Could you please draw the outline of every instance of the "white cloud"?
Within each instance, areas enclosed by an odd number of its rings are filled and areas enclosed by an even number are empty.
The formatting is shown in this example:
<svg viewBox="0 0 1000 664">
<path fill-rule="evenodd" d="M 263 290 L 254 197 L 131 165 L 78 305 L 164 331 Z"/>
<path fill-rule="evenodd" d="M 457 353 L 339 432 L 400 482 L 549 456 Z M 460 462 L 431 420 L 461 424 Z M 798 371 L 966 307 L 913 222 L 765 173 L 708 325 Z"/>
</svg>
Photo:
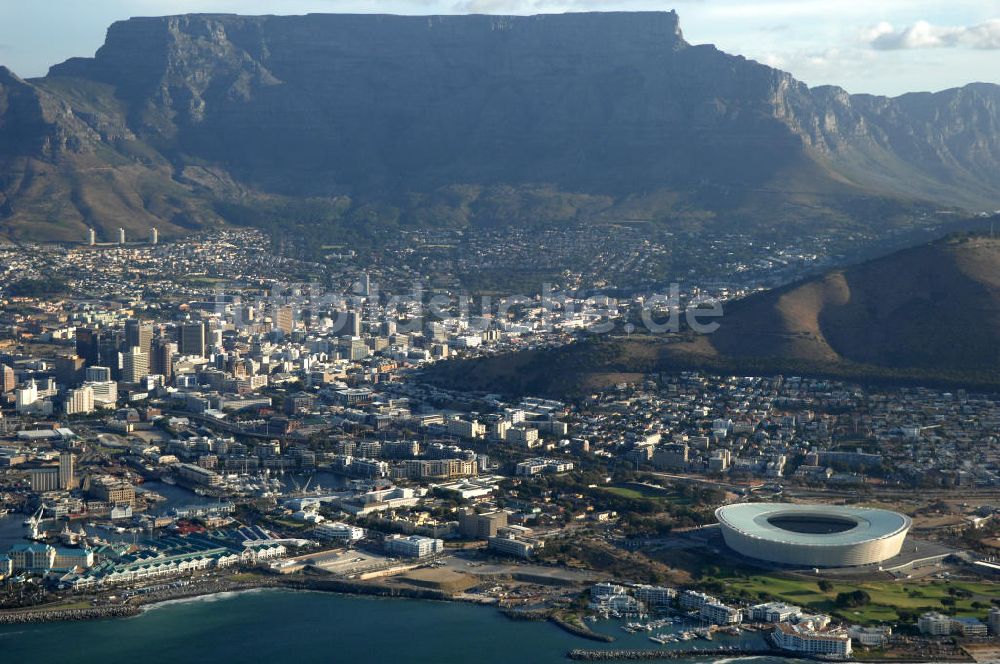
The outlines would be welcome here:
<svg viewBox="0 0 1000 664">
<path fill-rule="evenodd" d="M 862 39 L 873 48 L 880 50 L 890 50 L 964 47 L 978 49 L 1000 49 L 1000 19 L 994 19 L 970 26 L 938 26 L 925 21 L 918 21 L 907 27 L 897 30 L 890 23 L 882 22 L 864 31 Z"/>
</svg>

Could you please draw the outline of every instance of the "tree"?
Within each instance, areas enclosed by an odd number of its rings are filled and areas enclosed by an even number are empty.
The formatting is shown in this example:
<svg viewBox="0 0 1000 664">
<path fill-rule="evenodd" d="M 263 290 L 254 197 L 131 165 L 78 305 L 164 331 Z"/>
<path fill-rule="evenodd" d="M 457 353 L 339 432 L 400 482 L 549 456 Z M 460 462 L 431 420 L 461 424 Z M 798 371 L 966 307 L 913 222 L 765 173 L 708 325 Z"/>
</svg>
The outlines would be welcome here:
<svg viewBox="0 0 1000 664">
<path fill-rule="evenodd" d="M 853 608 L 865 606 L 869 604 L 871 600 L 870 594 L 862 590 L 854 590 L 856 591 L 838 593 L 835 600 L 837 606 L 843 608 Z"/>
<path fill-rule="evenodd" d="M 835 588 L 832 582 L 826 579 L 823 579 L 818 582 L 818 586 L 819 590 L 825 593 L 830 592 Z"/>
</svg>

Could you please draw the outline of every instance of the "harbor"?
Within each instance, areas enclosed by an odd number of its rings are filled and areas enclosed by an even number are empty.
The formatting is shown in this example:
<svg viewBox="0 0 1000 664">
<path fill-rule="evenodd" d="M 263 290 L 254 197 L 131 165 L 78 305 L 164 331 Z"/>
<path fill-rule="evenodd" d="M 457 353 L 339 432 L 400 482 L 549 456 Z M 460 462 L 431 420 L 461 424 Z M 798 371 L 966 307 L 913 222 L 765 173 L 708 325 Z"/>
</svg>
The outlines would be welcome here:
<svg viewBox="0 0 1000 664">
<path fill-rule="evenodd" d="M 128 620 L 9 625 L 0 625 L 0 650 L 8 661 L 67 661 L 61 646 L 87 634 L 88 647 L 73 654 L 75 664 L 96 664 L 125 653 L 142 653 L 143 661 L 154 664 L 182 661 L 222 661 L 235 643 L 256 661 L 284 661 L 293 647 L 297 662 L 362 661 L 392 661 L 443 664 L 466 664 L 472 651 L 479 664 L 565 661 L 569 653 L 587 643 L 547 622 L 511 620 L 493 608 L 461 603 L 279 590 L 263 590 L 237 593 L 227 592 L 152 605 Z M 644 637 L 637 636 L 610 645 L 589 644 L 587 650 L 639 650 Z M 716 661 L 703 655 L 677 655 L 672 660 L 685 663 Z M 756 660 L 754 664 L 776 664 L 798 661 L 781 658 Z M 373 638 L 373 628 L 384 634 L 394 634 L 394 638 Z M 598 629 L 612 631 L 616 626 L 602 623 Z M 196 654 L 188 649 L 193 641 L 200 643 Z"/>
</svg>

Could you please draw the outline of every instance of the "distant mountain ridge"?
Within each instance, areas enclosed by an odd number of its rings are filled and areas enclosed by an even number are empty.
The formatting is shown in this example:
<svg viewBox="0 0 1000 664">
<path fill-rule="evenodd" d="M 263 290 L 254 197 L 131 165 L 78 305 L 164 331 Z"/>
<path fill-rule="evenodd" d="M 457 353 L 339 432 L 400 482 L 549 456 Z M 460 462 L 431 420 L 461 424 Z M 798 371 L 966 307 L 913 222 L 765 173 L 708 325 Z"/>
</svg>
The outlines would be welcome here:
<svg viewBox="0 0 1000 664">
<path fill-rule="evenodd" d="M 17 236 L 75 240 L 89 224 L 109 237 L 114 228 L 159 225 L 166 234 L 225 221 L 234 208 L 259 195 L 335 201 L 342 206 L 379 205 L 343 222 L 347 226 L 373 218 L 415 224 L 503 219 L 513 210 L 556 220 L 627 212 L 656 219 L 703 209 L 755 220 L 784 205 L 835 208 L 834 216 L 874 198 L 978 209 L 1000 208 L 1000 85 L 976 84 L 935 94 L 912 94 L 894 98 L 853 95 L 834 87 L 809 88 L 784 72 L 683 39 L 676 12 L 614 12 L 527 16 L 430 16 L 342 15 L 272 16 L 192 15 L 131 19 L 113 24 L 94 58 L 73 58 L 51 68 L 46 77 L 27 81 L 0 67 L 0 231 Z"/>
</svg>

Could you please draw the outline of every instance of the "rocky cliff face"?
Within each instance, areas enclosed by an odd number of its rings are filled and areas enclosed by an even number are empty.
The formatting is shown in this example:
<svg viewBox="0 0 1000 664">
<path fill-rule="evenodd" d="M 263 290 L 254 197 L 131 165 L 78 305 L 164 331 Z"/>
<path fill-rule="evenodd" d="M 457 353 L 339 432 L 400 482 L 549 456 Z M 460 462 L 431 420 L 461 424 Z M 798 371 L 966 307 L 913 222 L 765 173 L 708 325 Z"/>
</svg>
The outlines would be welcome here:
<svg viewBox="0 0 1000 664">
<path fill-rule="evenodd" d="M 987 85 L 893 99 L 848 94 L 837 88 L 810 89 L 786 73 L 683 40 L 675 12 L 502 16 L 409 17 L 364 15 L 265 16 L 199 15 L 133 19 L 113 24 L 95 58 L 75 58 L 53 67 L 46 78 L 24 83 L 4 70 L 0 76 L 0 155 L 46 160 L 71 179 L 71 167 L 58 156 L 89 154 L 102 161 L 150 170 L 143 186 L 161 191 L 166 211 L 184 199 L 183 225 L 213 222 L 210 201 L 235 187 L 290 196 L 350 195 L 374 200 L 457 185 L 550 185 L 565 191 L 622 199 L 653 190 L 746 192 L 801 189 L 806 176 L 815 189 L 850 196 L 896 196 L 978 207 L 995 206 L 1000 194 L 1000 87 Z M 6 195 L 25 220 L 38 208 L 7 180 Z M 105 223 L 70 200 L 76 223 Z M 114 191 L 99 190 L 97 199 L 118 196 Z M 788 172 L 797 174 L 794 187 L 785 181 Z"/>
</svg>

